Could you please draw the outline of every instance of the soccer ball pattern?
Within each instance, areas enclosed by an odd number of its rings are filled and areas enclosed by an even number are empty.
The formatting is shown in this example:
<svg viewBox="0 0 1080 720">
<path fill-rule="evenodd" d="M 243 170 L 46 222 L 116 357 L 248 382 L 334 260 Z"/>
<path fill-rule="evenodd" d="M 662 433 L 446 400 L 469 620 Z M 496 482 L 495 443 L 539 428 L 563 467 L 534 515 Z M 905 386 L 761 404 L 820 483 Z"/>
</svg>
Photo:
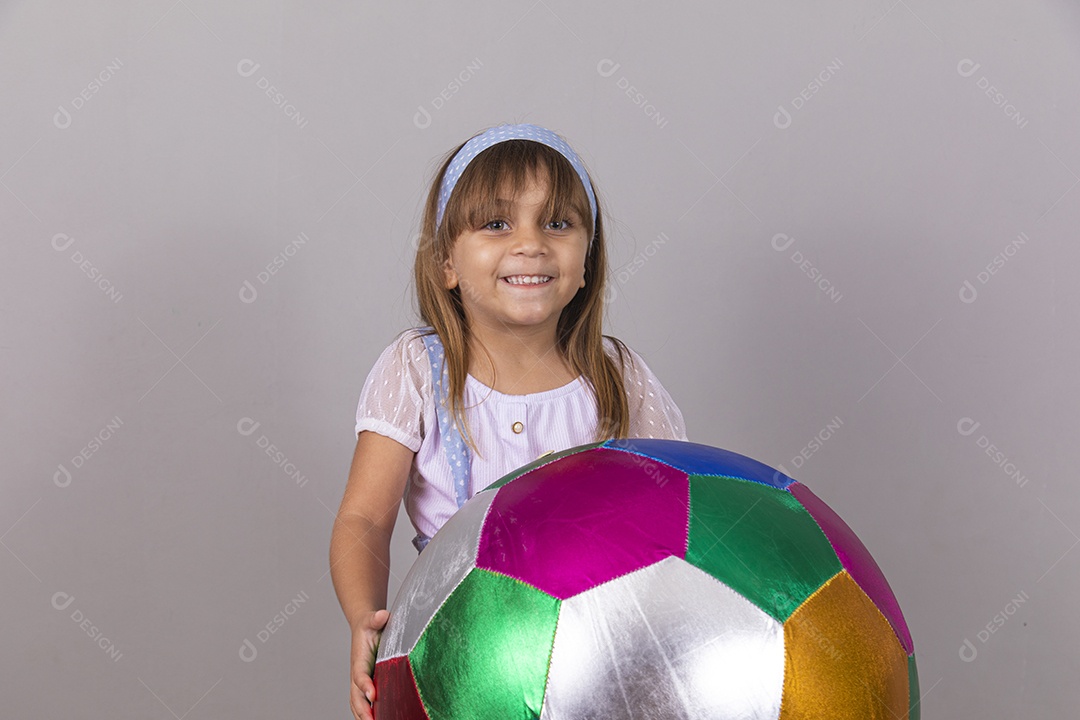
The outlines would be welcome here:
<svg viewBox="0 0 1080 720">
<path fill-rule="evenodd" d="M 374 673 L 377 719 L 513 718 L 551 720 L 568 718 L 917 719 L 919 693 L 912 639 L 893 593 L 873 558 L 848 526 L 803 484 L 751 458 L 705 445 L 671 440 L 625 439 L 585 445 L 548 456 L 511 473 L 471 498 L 430 541 L 403 582 L 381 639 Z"/>
</svg>

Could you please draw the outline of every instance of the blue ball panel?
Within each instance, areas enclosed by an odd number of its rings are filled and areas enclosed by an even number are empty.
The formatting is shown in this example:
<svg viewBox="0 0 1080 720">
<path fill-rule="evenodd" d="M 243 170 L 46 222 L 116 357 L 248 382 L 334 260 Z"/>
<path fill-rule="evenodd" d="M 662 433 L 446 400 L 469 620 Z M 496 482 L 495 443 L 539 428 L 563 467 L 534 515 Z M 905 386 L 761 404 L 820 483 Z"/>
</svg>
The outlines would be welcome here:
<svg viewBox="0 0 1080 720">
<path fill-rule="evenodd" d="M 784 490 L 795 481 L 781 472 L 747 456 L 710 446 L 691 442 L 656 439 L 629 438 L 608 440 L 601 447 L 621 450 L 646 456 L 667 464 L 692 475 L 726 475 L 760 483 Z"/>
</svg>

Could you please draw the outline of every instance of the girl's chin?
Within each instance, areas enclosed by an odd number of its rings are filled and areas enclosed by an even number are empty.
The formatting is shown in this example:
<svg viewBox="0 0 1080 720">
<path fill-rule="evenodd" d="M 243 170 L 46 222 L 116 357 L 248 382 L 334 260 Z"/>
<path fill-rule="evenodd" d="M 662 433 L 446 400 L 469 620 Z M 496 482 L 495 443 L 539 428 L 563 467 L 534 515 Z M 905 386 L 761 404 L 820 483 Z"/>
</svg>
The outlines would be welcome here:
<svg viewBox="0 0 1080 720">
<path fill-rule="evenodd" d="M 557 316 L 553 317 L 545 313 L 509 313 L 500 316 L 494 320 L 496 327 L 539 327 L 553 322 L 557 323 Z"/>
</svg>

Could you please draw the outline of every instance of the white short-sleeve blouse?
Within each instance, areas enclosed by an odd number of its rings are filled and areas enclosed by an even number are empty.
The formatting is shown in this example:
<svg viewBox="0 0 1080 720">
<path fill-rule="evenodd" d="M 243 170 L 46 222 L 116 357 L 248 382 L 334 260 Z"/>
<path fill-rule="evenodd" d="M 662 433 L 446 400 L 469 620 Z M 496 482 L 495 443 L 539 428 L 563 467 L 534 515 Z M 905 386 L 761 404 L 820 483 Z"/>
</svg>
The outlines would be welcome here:
<svg viewBox="0 0 1080 720">
<path fill-rule="evenodd" d="M 365 381 L 357 407 L 355 432 L 370 430 L 397 441 L 416 453 L 405 493 L 405 508 L 416 530 L 430 537 L 457 511 L 452 474 L 445 453 L 436 416 L 431 365 L 419 328 L 404 331 L 383 351 Z M 594 442 L 598 418 L 595 396 L 583 376 L 552 390 L 522 395 L 501 394 L 467 374 L 464 397 L 468 427 L 480 453 L 471 457 L 469 497 L 498 479 L 550 451 L 559 451 Z M 681 411 L 640 356 L 632 349 L 624 378 L 630 409 L 630 437 L 687 440 Z M 614 343 L 605 339 L 605 351 L 617 359 Z"/>
</svg>

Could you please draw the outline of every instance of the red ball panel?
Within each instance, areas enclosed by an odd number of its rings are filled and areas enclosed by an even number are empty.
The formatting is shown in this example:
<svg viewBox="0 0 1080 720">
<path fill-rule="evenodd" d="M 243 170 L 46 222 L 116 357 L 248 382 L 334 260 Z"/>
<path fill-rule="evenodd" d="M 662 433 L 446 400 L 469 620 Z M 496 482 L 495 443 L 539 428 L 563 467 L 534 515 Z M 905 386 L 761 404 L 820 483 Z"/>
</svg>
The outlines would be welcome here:
<svg viewBox="0 0 1080 720">
<path fill-rule="evenodd" d="M 373 709 L 375 720 L 429 720 L 419 696 L 409 661 L 408 656 L 399 656 L 376 664 L 373 679 L 376 689 L 376 699 Z"/>
</svg>

